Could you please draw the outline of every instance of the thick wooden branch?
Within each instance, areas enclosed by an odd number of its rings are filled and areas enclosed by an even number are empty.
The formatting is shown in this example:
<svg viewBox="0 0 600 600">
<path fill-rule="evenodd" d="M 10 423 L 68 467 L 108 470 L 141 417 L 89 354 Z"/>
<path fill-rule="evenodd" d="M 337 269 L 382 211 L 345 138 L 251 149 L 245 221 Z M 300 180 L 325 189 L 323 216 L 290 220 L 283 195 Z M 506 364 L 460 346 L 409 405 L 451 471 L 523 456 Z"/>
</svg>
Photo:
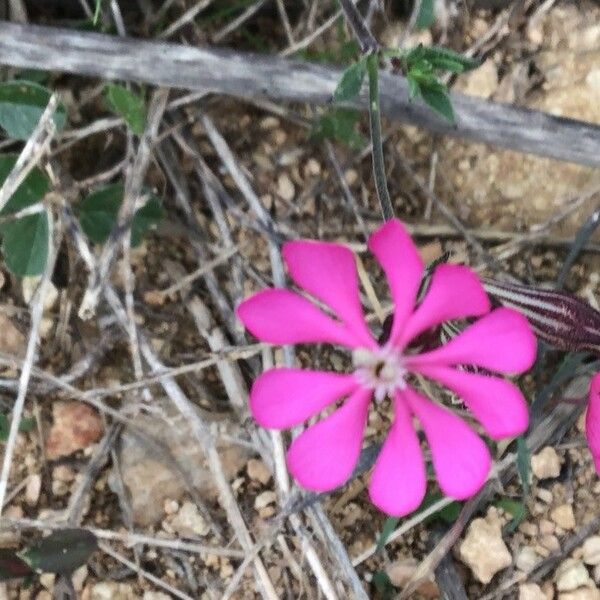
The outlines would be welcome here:
<svg viewBox="0 0 600 600">
<path fill-rule="evenodd" d="M 199 48 L 62 29 L 0 22 L 0 64 L 25 68 L 34 68 L 92 76 L 108 79 L 134 80 L 151 84 L 193 90 L 212 90 L 217 93 L 247 98 L 267 97 L 276 100 L 299 101 L 323 105 L 329 102 L 341 74 L 340 69 L 267 55 L 244 53 L 212 48 Z M 519 151 L 592 166 L 600 166 L 600 126 L 550 115 L 542 112 L 486 101 L 456 93 L 452 97 L 457 123 L 452 126 L 434 114 L 419 101 L 409 102 L 406 81 L 401 77 L 382 73 L 380 86 L 382 108 L 387 117 L 420 126 L 435 132 L 487 143 Z M 367 100 L 364 94 L 357 103 L 365 109 Z"/>
</svg>

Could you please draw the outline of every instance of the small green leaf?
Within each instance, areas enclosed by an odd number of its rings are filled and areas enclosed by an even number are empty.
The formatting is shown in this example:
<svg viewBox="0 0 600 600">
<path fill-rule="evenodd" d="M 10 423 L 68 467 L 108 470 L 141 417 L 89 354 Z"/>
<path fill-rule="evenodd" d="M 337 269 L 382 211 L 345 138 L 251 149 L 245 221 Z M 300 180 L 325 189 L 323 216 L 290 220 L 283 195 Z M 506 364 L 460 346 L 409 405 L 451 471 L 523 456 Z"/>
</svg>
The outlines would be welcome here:
<svg viewBox="0 0 600 600">
<path fill-rule="evenodd" d="M 3 236 L 2 247 L 6 264 L 12 273 L 19 276 L 35 276 L 43 273 L 48 256 L 49 246 L 49 226 L 47 214 L 43 212 L 23 217 L 15 221 L 3 224 L 0 230 Z"/>
<path fill-rule="evenodd" d="M 395 595 L 397 590 L 392 583 L 389 577 L 385 571 L 377 571 L 373 573 L 372 582 L 375 587 L 378 594 L 379 594 L 378 598 L 382 600 L 391 600 Z"/>
<path fill-rule="evenodd" d="M 438 87 L 421 85 L 420 88 L 421 96 L 425 103 L 435 112 L 443 117 L 451 123 L 455 123 L 455 118 L 453 109 L 447 89 L 441 89 Z"/>
<path fill-rule="evenodd" d="M 6 132 L 9 137 L 26 141 L 36 126 L 50 99 L 51 93 L 48 89 L 36 83 L 27 81 L 13 81 L 0 84 L 0 125 Z M 66 119 L 66 113 L 64 105 L 60 104 L 52 117 L 58 130 L 64 126 Z"/>
<path fill-rule="evenodd" d="M 97 549 L 98 545 L 96 536 L 88 530 L 74 528 L 55 531 L 32 546 L 18 553 L 18 556 L 37 572 L 45 572 L 65 574 L 69 574 L 87 562 L 89 558 Z"/>
<path fill-rule="evenodd" d="M 135 94 L 123 86 L 118 84 L 112 84 L 107 86 L 106 91 L 106 97 L 110 108 L 124 119 L 134 133 L 140 135 L 144 132 L 146 121 L 146 110 L 143 98 Z"/>
<path fill-rule="evenodd" d="M 49 189 L 49 181 L 41 170 L 35 166 L 18 188 L 0 213 L 2 215 L 8 215 L 19 211 L 41 201 Z M 0 185 L 2 185 L 12 170 L 17 160 L 18 156 L 14 154 L 9 154 L 5 155 L 0 155 Z"/>
<path fill-rule="evenodd" d="M 9 434 L 10 424 L 7 415 L 0 413 L 0 442 L 6 442 Z M 35 425 L 35 418 L 23 418 L 19 425 L 19 431 L 23 432 L 27 432 L 32 430 Z"/>
<path fill-rule="evenodd" d="M 0 581 L 23 578 L 33 574 L 32 570 L 25 561 L 20 558 L 15 550 L 2 548 L 4 549 L 0 549 Z"/>
<path fill-rule="evenodd" d="M 341 79 L 336 88 L 332 99 L 337 102 L 348 102 L 357 96 L 361 89 L 367 71 L 366 68 L 366 61 L 363 58 L 349 67 L 344 71 Z"/>
<path fill-rule="evenodd" d="M 83 230 L 93 243 L 104 243 L 108 238 L 116 222 L 119 210 L 123 200 L 124 189 L 121 184 L 113 184 L 93 192 L 81 201 L 78 211 L 80 223 Z M 137 211 L 133 219 L 131 236 L 132 246 L 139 245 L 144 234 L 154 227 L 163 215 L 162 207 L 159 198 L 151 196 L 146 205 Z"/>
<path fill-rule="evenodd" d="M 385 522 L 380 535 L 377 542 L 376 552 L 380 552 L 385 545 L 389 537 L 392 533 L 398 524 L 400 519 L 393 517 L 388 517 Z"/>
<path fill-rule="evenodd" d="M 425 47 L 421 46 L 417 55 L 418 59 L 429 62 L 434 69 L 441 70 L 445 70 L 459 73 L 476 68 L 480 65 L 480 61 L 471 58 L 444 47 L 436 46 Z M 411 59 L 407 59 L 409 63 Z"/>
<path fill-rule="evenodd" d="M 415 22 L 415 29 L 425 29 L 430 27 L 433 23 L 435 18 L 434 5 L 434 0 L 421 0 L 421 4 L 420 6 L 419 13 Z"/>
<path fill-rule="evenodd" d="M 462 508 L 462 504 L 457 501 L 453 501 L 436 512 L 430 515 L 425 519 L 425 523 L 431 523 L 437 520 L 440 520 L 447 524 L 451 524 L 455 522 Z M 421 504 L 417 509 L 417 513 L 427 509 L 443 498 L 442 494 L 438 491 L 433 492 L 428 492 Z"/>
<path fill-rule="evenodd" d="M 358 111 L 347 109 L 335 108 L 328 111 L 320 117 L 313 128 L 312 135 L 317 138 L 328 138 L 339 142 L 351 148 L 357 148 L 363 145 L 365 141 L 364 137 L 357 131 L 357 125 L 361 119 L 361 115 Z"/>
<path fill-rule="evenodd" d="M 527 510 L 525 503 L 521 501 L 506 497 L 502 497 L 496 503 L 496 505 L 512 516 L 512 519 L 504 528 L 505 533 L 512 533 L 526 516 Z"/>
<path fill-rule="evenodd" d="M 417 79 L 409 73 L 407 76 L 407 80 L 409 87 L 409 98 L 412 100 L 418 97 L 420 97 L 421 93 L 419 84 Z"/>
</svg>

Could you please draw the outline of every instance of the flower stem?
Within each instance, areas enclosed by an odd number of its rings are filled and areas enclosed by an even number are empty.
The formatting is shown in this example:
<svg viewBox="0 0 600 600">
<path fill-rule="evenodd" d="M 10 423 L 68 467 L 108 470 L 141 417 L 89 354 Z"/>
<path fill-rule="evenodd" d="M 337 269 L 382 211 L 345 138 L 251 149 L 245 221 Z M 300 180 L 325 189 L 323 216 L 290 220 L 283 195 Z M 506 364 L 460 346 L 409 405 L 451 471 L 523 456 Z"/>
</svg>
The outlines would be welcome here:
<svg viewBox="0 0 600 600">
<path fill-rule="evenodd" d="M 387 185 L 383 152 L 383 145 L 381 128 L 380 105 L 378 74 L 378 52 L 371 52 L 367 58 L 367 67 L 369 86 L 369 104 L 370 130 L 372 146 L 372 151 L 373 169 L 375 181 L 376 191 L 385 222 L 395 217 Z"/>
</svg>

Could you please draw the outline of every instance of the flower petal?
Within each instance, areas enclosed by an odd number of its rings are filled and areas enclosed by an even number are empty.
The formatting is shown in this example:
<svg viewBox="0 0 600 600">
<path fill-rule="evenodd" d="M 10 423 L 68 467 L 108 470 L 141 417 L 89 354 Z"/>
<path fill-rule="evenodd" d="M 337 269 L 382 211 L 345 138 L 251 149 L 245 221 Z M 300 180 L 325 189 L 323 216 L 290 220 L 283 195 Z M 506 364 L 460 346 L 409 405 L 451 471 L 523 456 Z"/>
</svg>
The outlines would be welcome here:
<svg viewBox="0 0 600 600">
<path fill-rule="evenodd" d="M 350 476 L 359 458 L 371 394 L 370 390 L 358 389 L 340 408 L 302 433 L 292 442 L 287 455 L 288 467 L 295 478 L 305 488 L 316 491 L 327 491 L 342 485 Z"/>
<path fill-rule="evenodd" d="M 358 386 L 356 379 L 351 375 L 287 368 L 277 368 L 266 371 L 255 380 L 250 395 L 250 409 L 256 421 L 265 428 L 285 429 L 299 424 L 318 413 L 331 403 L 352 393 Z"/>
<path fill-rule="evenodd" d="M 525 317 L 511 309 L 498 308 L 471 325 L 460 334 L 441 347 L 429 352 L 409 357 L 406 362 L 407 366 L 417 368 L 427 365 L 440 365 L 448 366 L 460 364 L 479 366 L 494 371 L 510 374 L 520 373 L 532 367 L 536 357 L 536 340 Z"/>
<path fill-rule="evenodd" d="M 386 274 L 394 304 L 394 318 L 389 340 L 393 343 L 397 340 L 405 325 L 406 321 L 413 310 L 423 271 L 423 263 L 410 236 L 400 221 L 394 219 L 389 221 L 372 234 L 368 241 L 369 250 L 374 254 Z"/>
<path fill-rule="evenodd" d="M 413 412 L 421 422 L 430 447 L 434 469 L 441 489 L 447 495 L 456 499 L 465 499 L 475 494 L 484 485 L 491 466 L 491 459 L 487 446 L 471 428 L 460 418 L 409 388 L 403 392 Z"/>
<path fill-rule="evenodd" d="M 286 289 L 266 289 L 252 296 L 240 304 L 237 310 L 237 315 L 251 333 L 260 340 L 275 344 L 295 344 L 300 343 L 323 342 L 348 346 L 352 348 L 362 346 L 361 341 L 339 323 L 328 316 L 312 303 L 299 295 Z"/>
<path fill-rule="evenodd" d="M 600 474 L 600 372 L 592 378 L 590 387 L 589 400 L 586 417 L 586 435 L 589 447 L 594 460 L 596 471 Z"/>
<path fill-rule="evenodd" d="M 436 267 L 426 294 L 423 300 L 408 321 L 402 335 L 402 345 L 409 341 L 427 329 L 453 319 L 480 316 L 489 312 L 491 306 L 488 297 L 477 276 L 472 270 L 465 266 L 444 264 Z"/>
<path fill-rule="evenodd" d="M 522 434 L 527 429 L 529 420 L 527 404 L 519 388 L 513 383 L 505 379 L 462 371 L 453 368 L 428 366 L 418 369 L 419 373 L 439 382 L 453 391 L 460 397 L 484 428 L 490 437 L 497 440 Z"/>
<path fill-rule="evenodd" d="M 400 394 L 394 399 L 395 415 L 394 421 L 375 464 L 371 477 L 369 487 L 370 498 L 374 505 L 387 514 L 398 517 L 403 516 L 415 510 L 422 502 L 426 489 L 426 474 L 424 462 L 418 438 L 411 422 L 411 415 L 404 399 Z"/>
<path fill-rule="evenodd" d="M 290 274 L 296 284 L 329 306 L 355 335 L 362 340 L 365 346 L 373 349 L 376 345 L 366 325 L 358 291 L 358 280 L 354 255 L 349 249 L 339 244 L 308 241 L 295 241 L 284 244 L 282 252 Z"/>
</svg>

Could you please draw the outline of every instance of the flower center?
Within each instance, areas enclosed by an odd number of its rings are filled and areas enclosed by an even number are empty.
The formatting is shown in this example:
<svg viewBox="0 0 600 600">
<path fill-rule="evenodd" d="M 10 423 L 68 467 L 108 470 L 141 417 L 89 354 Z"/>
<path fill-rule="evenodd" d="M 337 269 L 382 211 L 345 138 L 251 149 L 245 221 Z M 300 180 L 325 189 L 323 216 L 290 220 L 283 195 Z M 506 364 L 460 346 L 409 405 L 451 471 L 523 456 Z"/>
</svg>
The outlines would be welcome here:
<svg viewBox="0 0 600 600">
<path fill-rule="evenodd" d="M 393 348 L 383 347 L 375 351 L 361 348 L 353 350 L 353 364 L 355 368 L 354 374 L 360 384 L 373 390 L 376 401 L 380 402 L 387 396 L 392 396 L 398 389 L 402 390 L 406 388 L 405 378 L 407 371 L 403 363 L 403 356 Z"/>
</svg>

